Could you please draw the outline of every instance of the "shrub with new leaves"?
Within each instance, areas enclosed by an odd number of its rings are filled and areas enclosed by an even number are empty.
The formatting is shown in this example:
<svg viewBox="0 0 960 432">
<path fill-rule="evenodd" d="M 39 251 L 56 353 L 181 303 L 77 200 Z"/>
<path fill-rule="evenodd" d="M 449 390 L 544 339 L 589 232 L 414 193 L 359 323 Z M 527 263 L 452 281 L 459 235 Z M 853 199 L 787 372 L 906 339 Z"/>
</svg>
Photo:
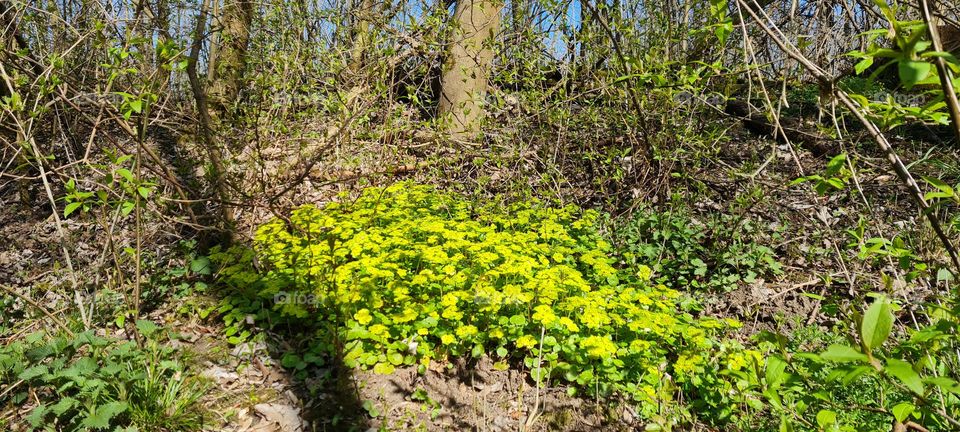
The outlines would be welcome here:
<svg viewBox="0 0 960 432">
<path fill-rule="evenodd" d="M 258 229 L 255 248 L 265 269 L 259 282 L 262 299 L 287 291 L 289 298 L 313 298 L 316 303 L 279 302 L 274 306 L 288 316 L 320 319 L 337 329 L 345 364 L 390 374 L 400 364 L 427 368 L 432 360 L 450 356 L 491 354 L 499 367 L 507 367 L 511 361 L 523 361 L 535 381 L 561 377 L 592 394 L 628 394 L 637 400 L 648 418 L 675 396 L 676 382 L 691 382 L 681 374 L 702 369 L 718 348 L 713 335 L 734 322 L 695 319 L 678 307 L 680 292 L 649 283 L 650 269 L 642 266 L 627 273 L 611 266 L 610 246 L 597 231 L 598 213 L 572 207 L 554 208 L 535 202 L 506 206 L 472 203 L 458 196 L 407 182 L 385 188 L 367 188 L 357 200 L 329 204 L 324 207 L 304 206 L 294 211 L 288 221 L 277 219 Z M 249 275 L 235 265 L 225 267 L 220 276 L 239 285 L 250 283 Z M 670 360 L 679 357 L 699 363 L 675 371 Z"/>
</svg>

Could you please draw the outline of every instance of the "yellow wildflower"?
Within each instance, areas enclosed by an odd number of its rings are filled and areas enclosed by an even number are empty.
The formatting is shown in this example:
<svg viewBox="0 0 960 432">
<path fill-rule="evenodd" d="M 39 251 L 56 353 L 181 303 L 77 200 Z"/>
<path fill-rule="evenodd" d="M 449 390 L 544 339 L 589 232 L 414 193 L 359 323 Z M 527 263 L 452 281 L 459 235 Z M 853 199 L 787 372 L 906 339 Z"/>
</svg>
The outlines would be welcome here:
<svg viewBox="0 0 960 432">
<path fill-rule="evenodd" d="M 518 348 L 531 348 L 537 346 L 537 340 L 529 335 L 524 335 L 517 339 L 515 343 Z"/>
<path fill-rule="evenodd" d="M 364 308 L 355 313 L 353 317 L 359 324 L 364 325 L 370 323 L 373 319 L 368 309 Z"/>
<path fill-rule="evenodd" d="M 585 351 L 592 357 L 599 358 L 605 358 L 615 356 L 618 347 L 608 338 L 599 336 L 590 336 L 580 341 L 580 348 Z"/>
<path fill-rule="evenodd" d="M 458 337 L 463 338 L 470 337 L 468 336 L 477 335 L 478 331 L 477 327 L 470 325 L 463 325 L 456 329 L 456 333 Z"/>
<path fill-rule="evenodd" d="M 541 322 L 545 326 L 549 327 L 553 322 L 557 321 L 557 318 L 552 309 L 549 305 L 539 305 L 534 308 L 534 313 L 532 317 L 534 321 Z"/>
</svg>

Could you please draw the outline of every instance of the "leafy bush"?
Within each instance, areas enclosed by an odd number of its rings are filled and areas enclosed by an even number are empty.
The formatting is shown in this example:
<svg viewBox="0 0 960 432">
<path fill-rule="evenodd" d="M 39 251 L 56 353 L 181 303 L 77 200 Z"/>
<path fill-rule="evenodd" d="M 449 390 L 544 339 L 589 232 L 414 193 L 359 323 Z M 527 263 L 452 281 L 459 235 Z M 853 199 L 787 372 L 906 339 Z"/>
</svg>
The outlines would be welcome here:
<svg viewBox="0 0 960 432">
<path fill-rule="evenodd" d="M 400 365 L 417 366 L 422 373 L 434 359 L 465 355 L 477 357 L 489 352 L 499 368 L 522 362 L 535 380 L 563 379 L 592 395 L 625 394 L 638 401 L 643 417 L 654 418 L 673 405 L 679 387 L 695 393 L 698 386 L 709 385 L 715 394 L 727 394 L 730 386 L 717 371 L 730 355 L 749 363 L 759 360 L 759 353 L 743 353 L 737 344 L 716 342 L 716 334 L 738 323 L 732 320 L 697 319 L 680 309 L 681 293 L 649 282 L 650 268 L 640 265 L 633 274 L 614 268 L 609 245 L 597 231 L 598 213 L 572 207 L 552 208 L 537 202 L 510 205 L 478 204 L 424 186 L 402 183 L 386 188 L 369 188 L 356 200 L 329 204 L 323 208 L 307 206 L 295 210 L 288 221 L 277 219 L 258 229 L 255 246 L 264 272 L 258 275 L 250 270 L 251 253 L 240 248 L 210 256 L 221 265 L 221 280 L 241 290 L 254 288 L 259 299 L 277 299 L 275 307 L 289 317 L 302 317 L 327 329 L 336 329 L 336 341 L 328 347 L 338 347 L 346 365 L 388 374 Z M 707 379 L 690 377 L 696 372 L 714 377 Z M 231 302 L 224 310 L 242 306 Z M 678 356 L 684 365 L 673 365 Z"/>
<path fill-rule="evenodd" d="M 748 221 L 738 220 L 734 216 L 722 214 L 701 224 L 685 212 L 665 213 L 647 208 L 638 211 L 627 221 L 616 228 L 614 235 L 617 246 L 625 262 L 630 265 L 646 263 L 652 267 L 656 281 L 677 289 L 696 289 L 733 290 L 740 281 L 750 283 L 758 276 L 774 276 L 782 273 L 781 265 L 770 248 L 755 242 L 753 238 L 757 233 L 757 228 Z"/>
<path fill-rule="evenodd" d="M 960 379 L 956 354 L 957 307 L 930 305 L 932 324 L 909 332 L 909 338 L 899 340 L 891 337 L 895 324 L 897 306 L 884 296 L 878 295 L 867 309 L 851 315 L 853 337 L 846 341 L 835 337 L 825 349 L 817 353 L 800 352 L 788 344 L 788 338 L 783 335 L 766 335 L 779 353 L 768 357 L 763 372 L 758 371 L 753 381 L 762 392 L 772 412 L 781 416 L 781 429 L 822 430 L 834 431 L 883 430 L 894 424 L 893 430 L 956 430 L 960 425 Z"/>
<path fill-rule="evenodd" d="M 203 414 L 196 404 L 206 389 L 203 383 L 188 375 L 185 367 L 174 355 L 172 348 L 159 345 L 161 332 L 152 322 L 140 321 L 136 324 L 147 338 L 144 349 L 135 343 L 97 336 L 91 331 L 73 335 L 36 332 L 0 348 L 0 388 L 6 389 L 0 396 L 0 404 L 26 405 L 39 401 L 23 419 L 29 427 L 47 430 L 121 430 L 162 431 L 198 430 L 202 426 Z"/>
</svg>

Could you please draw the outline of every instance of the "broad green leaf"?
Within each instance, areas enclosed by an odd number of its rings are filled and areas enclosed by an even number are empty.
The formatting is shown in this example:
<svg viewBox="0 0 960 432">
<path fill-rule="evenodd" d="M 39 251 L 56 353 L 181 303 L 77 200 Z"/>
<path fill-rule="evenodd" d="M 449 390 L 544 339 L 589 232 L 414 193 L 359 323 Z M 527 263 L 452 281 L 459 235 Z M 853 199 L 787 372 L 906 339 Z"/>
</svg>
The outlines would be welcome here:
<svg viewBox="0 0 960 432">
<path fill-rule="evenodd" d="M 867 310 L 864 314 L 861 329 L 861 336 L 863 345 L 869 350 L 880 347 L 889 335 L 891 331 L 893 323 L 893 316 L 888 299 L 884 296 L 879 296 Z"/>
<path fill-rule="evenodd" d="M 869 357 L 849 346 L 833 344 L 829 346 L 826 351 L 821 354 L 820 357 L 828 361 L 841 362 L 867 362 Z"/>
<path fill-rule="evenodd" d="M 873 57 L 865 57 L 855 65 L 855 71 L 857 75 L 861 74 L 874 63 Z"/>
<path fill-rule="evenodd" d="M 829 410 L 820 410 L 816 416 L 816 420 L 821 429 L 826 429 L 830 426 L 835 424 L 837 419 L 837 413 L 833 411 Z"/>
<path fill-rule="evenodd" d="M 109 402 L 109 403 L 95 407 L 93 411 L 87 415 L 82 422 L 82 425 L 88 428 L 96 429 L 101 428 L 108 428 L 110 425 L 110 420 L 114 418 L 117 415 L 127 410 L 128 406 L 125 402 Z"/>
<path fill-rule="evenodd" d="M 373 368 L 373 372 L 377 374 L 384 375 L 388 375 L 393 373 L 395 369 L 395 366 L 389 363 L 377 363 Z"/>
<path fill-rule="evenodd" d="M 952 393 L 956 394 L 960 394 L 960 384 L 956 381 L 950 378 L 944 377 L 930 377 L 923 380 L 927 383 L 935 386 L 942 390 Z"/>
<path fill-rule="evenodd" d="M 121 212 L 123 216 L 127 216 L 133 211 L 135 207 L 135 203 L 131 201 L 124 201 L 121 205 Z"/>
<path fill-rule="evenodd" d="M 159 326 L 153 322 L 148 320 L 137 320 L 135 323 L 137 330 L 143 335 L 148 337 L 155 333 L 159 330 Z"/>
<path fill-rule="evenodd" d="M 36 365 L 26 369 L 18 375 L 18 379 L 26 381 L 36 378 L 48 373 L 48 369 L 46 365 Z"/>
<path fill-rule="evenodd" d="M 915 411 L 915 407 L 912 403 L 904 402 L 898 404 L 891 409 L 891 411 L 898 422 L 903 422 L 909 415 Z"/>
<path fill-rule="evenodd" d="M 34 428 L 38 428 L 44 424 L 44 420 L 49 410 L 46 405 L 40 404 L 32 409 L 29 414 L 26 418 L 29 424 Z"/>
<path fill-rule="evenodd" d="M 897 359 L 889 359 L 885 367 L 885 371 L 889 374 L 895 377 L 909 389 L 916 394 L 921 395 L 924 393 L 924 386 L 919 374 L 915 371 L 910 363 Z"/>
<path fill-rule="evenodd" d="M 125 168 L 120 168 L 116 170 L 116 173 L 126 180 L 129 181 L 133 181 L 133 176 L 131 171 Z"/>
<path fill-rule="evenodd" d="M 393 365 L 397 366 L 403 363 L 403 355 L 399 353 L 393 352 L 395 353 L 390 353 L 387 357 L 389 362 Z"/>
<path fill-rule="evenodd" d="M 71 397 L 64 397 L 59 401 L 55 404 L 50 407 L 51 412 L 58 416 L 62 415 L 69 410 L 78 405 L 78 401 Z"/>
<path fill-rule="evenodd" d="M 286 353 L 281 359 L 281 365 L 286 368 L 296 368 L 303 362 L 300 356 L 296 354 L 292 353 Z"/>
<path fill-rule="evenodd" d="M 847 153 L 840 153 L 832 158 L 828 163 L 826 172 L 830 175 L 833 175 L 837 173 L 845 166 L 847 158 Z"/>
<path fill-rule="evenodd" d="M 72 202 L 68 204 L 67 204 L 64 209 L 63 214 L 64 217 L 67 217 L 83 205 L 83 203 L 81 202 Z"/>
<path fill-rule="evenodd" d="M 194 273 L 200 275 L 207 275 L 211 274 L 211 264 L 209 259 L 205 256 L 200 256 L 190 262 L 190 270 Z"/>
<path fill-rule="evenodd" d="M 909 89 L 921 81 L 927 78 L 931 70 L 931 64 L 925 61 L 903 60 L 898 62 L 898 70 L 900 79 L 905 88 Z"/>
<path fill-rule="evenodd" d="M 143 105 L 143 101 L 139 99 L 135 99 L 137 100 L 133 100 L 129 101 L 129 106 L 132 111 L 136 113 L 140 113 L 142 111 Z"/>
<path fill-rule="evenodd" d="M 785 372 L 788 363 L 776 356 L 771 356 L 767 358 L 765 372 L 766 382 L 767 386 L 774 388 L 779 387 L 789 374 Z"/>
<path fill-rule="evenodd" d="M 860 378 L 867 373 L 875 372 L 874 366 L 860 366 L 854 367 L 846 372 L 846 374 L 841 378 L 841 382 L 844 386 L 849 385 Z"/>
</svg>

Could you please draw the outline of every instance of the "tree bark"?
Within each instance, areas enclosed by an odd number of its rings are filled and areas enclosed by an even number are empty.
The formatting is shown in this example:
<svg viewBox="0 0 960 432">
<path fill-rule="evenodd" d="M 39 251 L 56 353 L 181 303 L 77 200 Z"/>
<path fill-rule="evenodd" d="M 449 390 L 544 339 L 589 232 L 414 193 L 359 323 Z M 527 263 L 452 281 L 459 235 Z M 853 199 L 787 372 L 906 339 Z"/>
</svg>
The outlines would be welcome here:
<svg viewBox="0 0 960 432">
<path fill-rule="evenodd" d="M 354 11 L 353 35 L 350 56 L 351 56 L 350 69 L 355 74 L 359 74 L 362 70 L 365 63 L 365 58 L 371 42 L 372 34 L 372 26 L 370 18 L 374 8 L 374 4 L 373 0 L 360 0 Z"/>
<path fill-rule="evenodd" d="M 218 58 L 210 95 L 211 106 L 217 115 L 224 116 L 229 112 L 229 108 L 237 99 L 243 84 L 243 76 L 247 62 L 247 52 L 250 36 L 254 10 L 254 3 L 249 0 L 229 0 L 224 2 L 220 22 L 222 26 Z"/>
<path fill-rule="evenodd" d="M 458 0 L 452 23 L 454 29 L 451 46 L 446 62 L 441 82 L 441 95 L 439 106 L 440 115 L 449 117 L 451 121 L 451 134 L 456 139 L 464 139 L 476 134 L 480 122 L 485 114 L 484 103 L 487 91 L 489 73 L 494 54 L 491 45 L 498 30 L 502 5 L 498 0 Z"/>
</svg>

